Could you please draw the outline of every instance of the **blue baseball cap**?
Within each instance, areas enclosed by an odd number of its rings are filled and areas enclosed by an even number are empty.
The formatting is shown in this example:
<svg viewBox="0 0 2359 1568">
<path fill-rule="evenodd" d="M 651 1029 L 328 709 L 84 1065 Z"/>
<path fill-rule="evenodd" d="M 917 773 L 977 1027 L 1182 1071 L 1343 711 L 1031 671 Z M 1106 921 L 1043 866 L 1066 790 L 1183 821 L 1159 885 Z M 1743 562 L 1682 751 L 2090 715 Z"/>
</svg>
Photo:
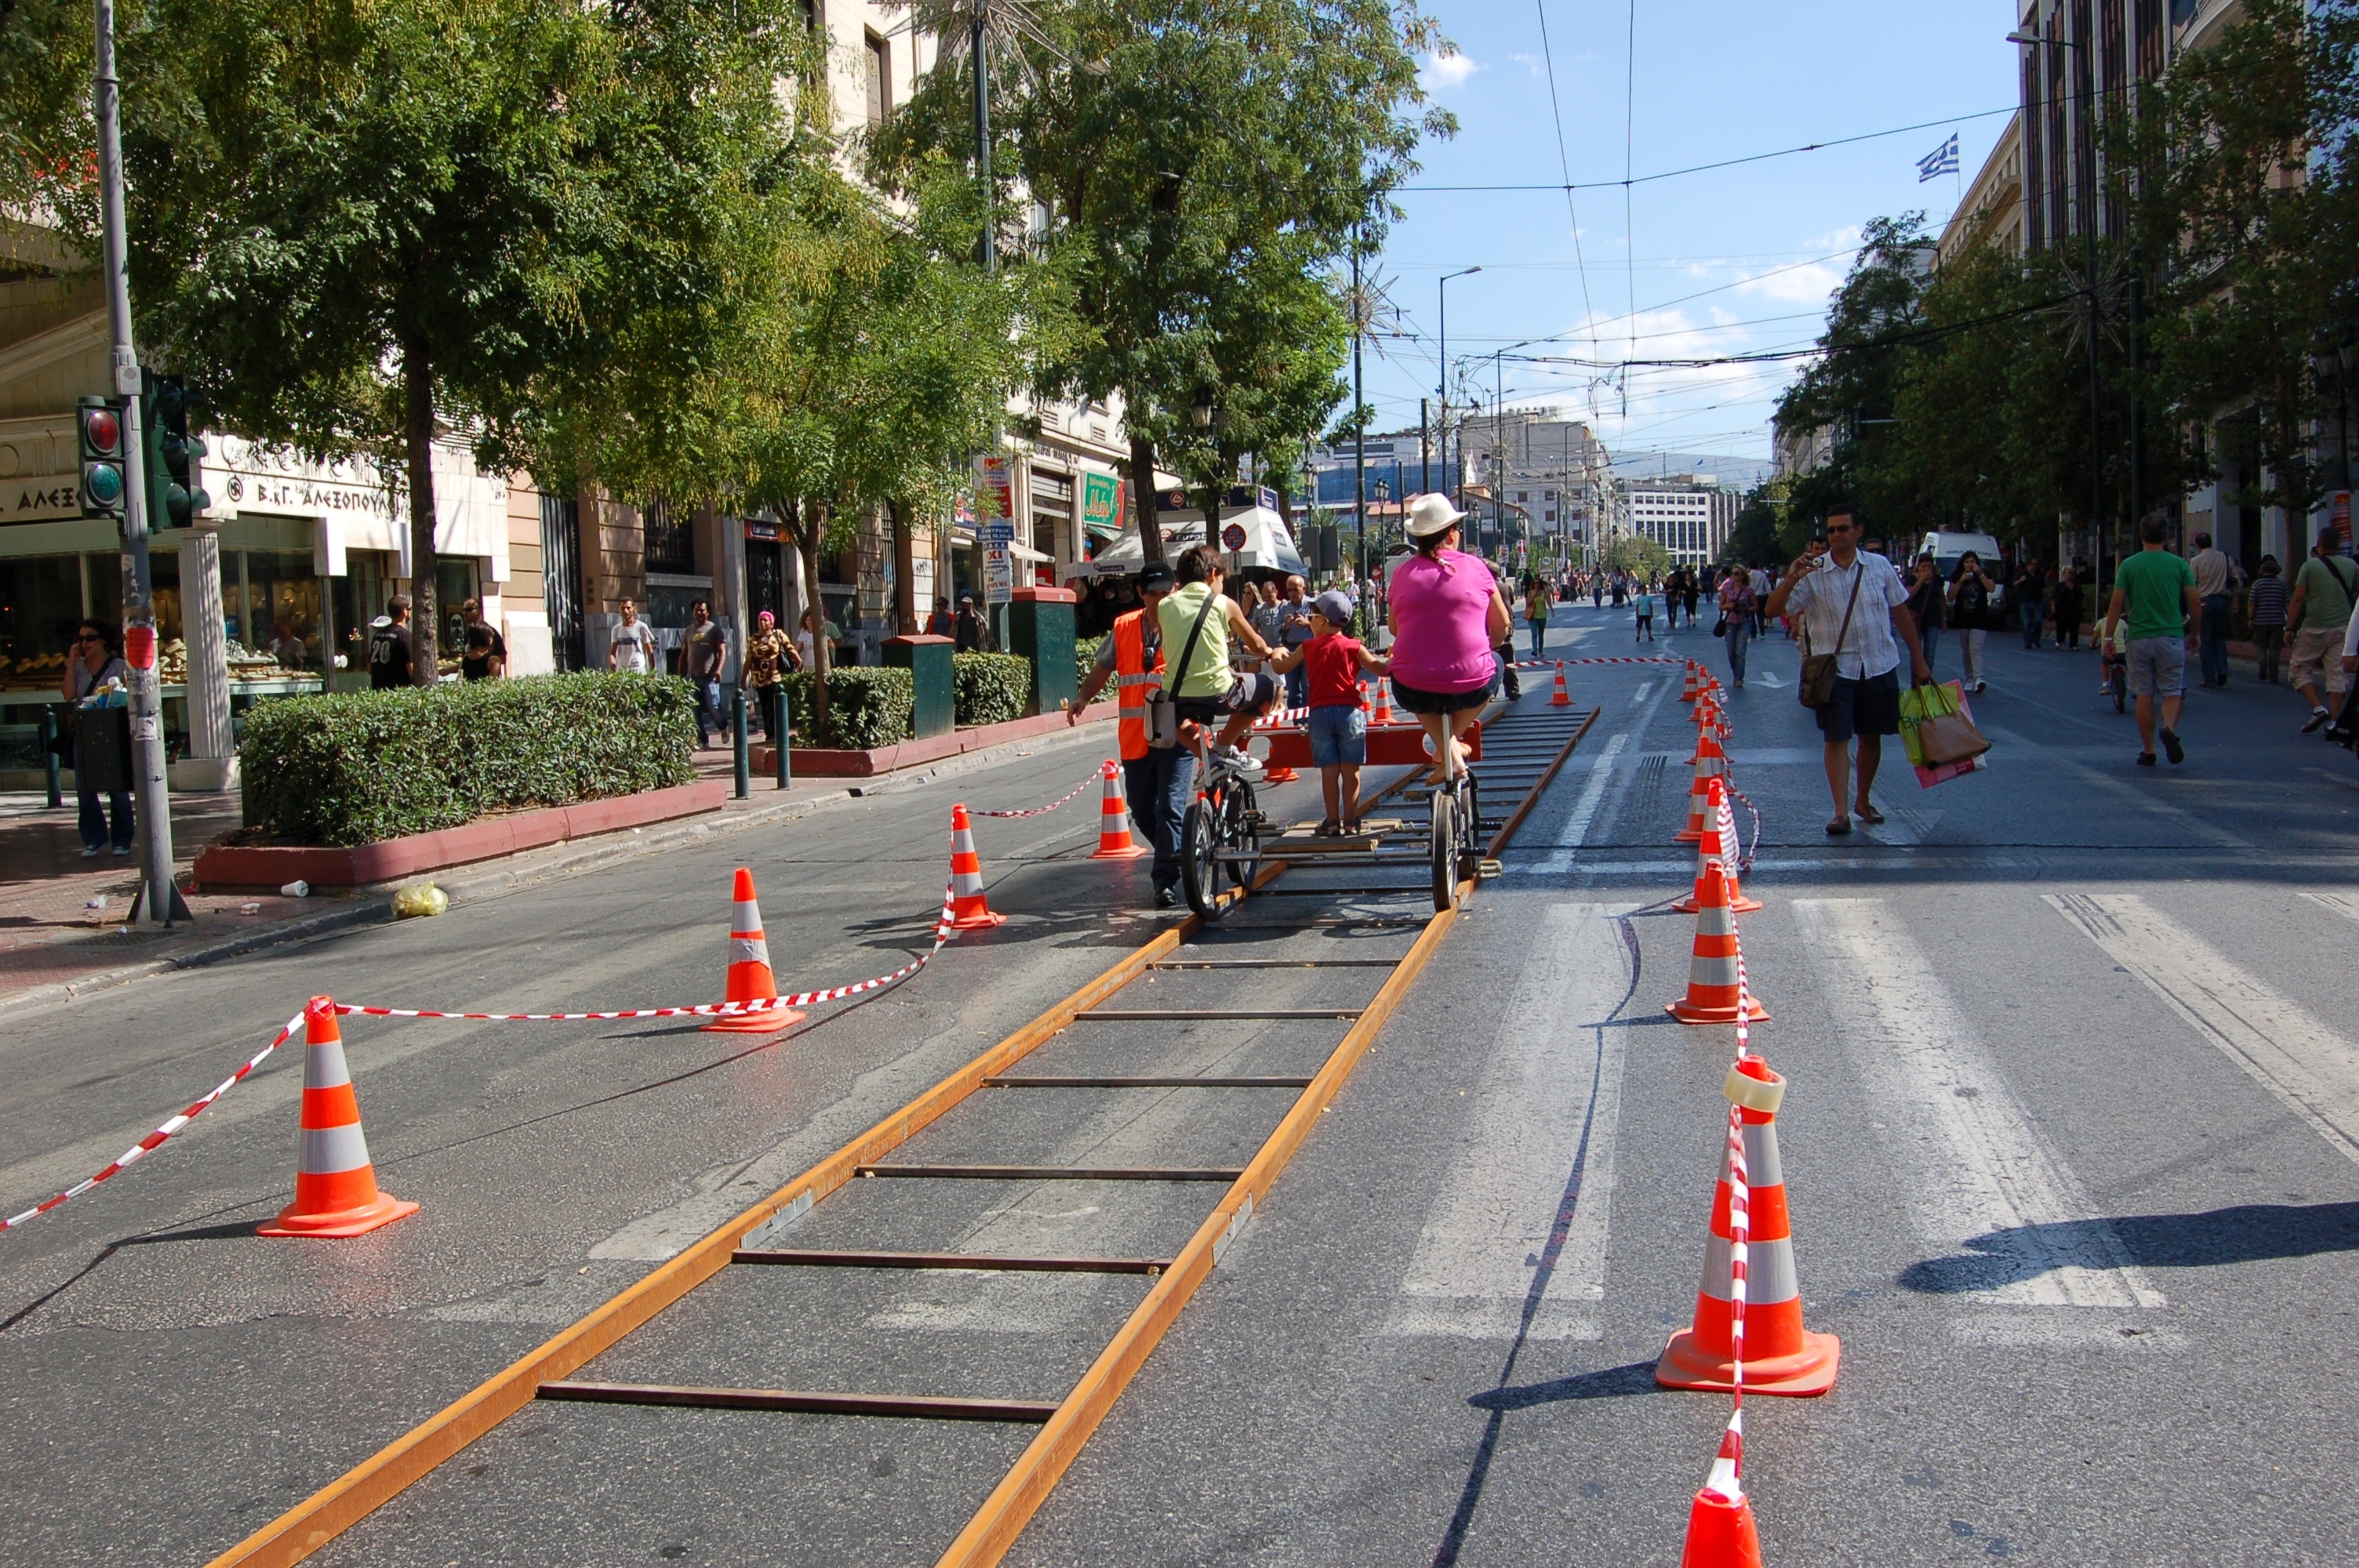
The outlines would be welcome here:
<svg viewBox="0 0 2359 1568">
<path fill-rule="evenodd" d="M 1349 626 L 1353 613 L 1353 602 L 1349 595 L 1338 588 L 1323 591 L 1313 600 L 1312 607 L 1332 624 L 1340 627 Z"/>
</svg>

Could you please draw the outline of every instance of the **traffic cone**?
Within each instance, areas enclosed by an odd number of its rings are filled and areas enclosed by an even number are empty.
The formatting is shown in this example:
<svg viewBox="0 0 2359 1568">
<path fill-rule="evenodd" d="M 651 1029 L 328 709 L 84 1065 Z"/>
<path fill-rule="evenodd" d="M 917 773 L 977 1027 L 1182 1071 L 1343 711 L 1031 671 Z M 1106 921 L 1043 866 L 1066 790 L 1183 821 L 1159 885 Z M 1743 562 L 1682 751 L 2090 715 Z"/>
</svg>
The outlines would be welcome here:
<svg viewBox="0 0 2359 1568">
<path fill-rule="evenodd" d="M 1103 764 L 1100 843 L 1091 858 L 1107 860 L 1131 860 L 1150 855 L 1152 850 L 1133 841 L 1121 788 L 1120 772 L 1115 762 L 1108 761 Z"/>
<path fill-rule="evenodd" d="M 989 910 L 969 816 L 963 804 L 954 804 L 952 820 L 952 852 L 953 929 L 974 929 L 994 926 L 1004 922 L 1005 917 Z"/>
<path fill-rule="evenodd" d="M 1743 894 L 1734 857 L 1726 852 L 1721 834 L 1724 798 L 1723 782 L 1717 777 L 1709 780 L 1706 826 L 1699 840 L 1694 889 L 1686 900 L 1673 906 L 1675 913 L 1698 914 L 1706 871 L 1712 864 L 1720 866 L 1725 879 L 1732 914 L 1752 913 L 1764 907 L 1759 901 L 1748 898 Z"/>
<path fill-rule="evenodd" d="M 1391 725 L 1395 720 L 1387 677 L 1380 676 L 1378 678 L 1374 709 L 1370 721 L 1371 726 Z"/>
<path fill-rule="evenodd" d="M 1717 862 L 1708 865 L 1699 895 L 1697 930 L 1693 939 L 1690 984 L 1683 999 L 1666 1005 L 1666 1011 L 1685 1024 L 1734 1023 L 1738 1013 L 1737 935 L 1729 903 L 1728 884 Z M 1747 994 L 1747 1022 L 1767 1022 L 1769 1017 L 1756 995 Z"/>
<path fill-rule="evenodd" d="M 294 1201 L 256 1232 L 266 1237 L 357 1237 L 418 1211 L 419 1204 L 395 1198 L 378 1189 L 342 1048 L 335 1005 L 329 996 L 312 997 L 305 1008 L 305 1067 L 299 1121 L 301 1133 Z"/>
<path fill-rule="evenodd" d="M 1691 759 L 1692 772 L 1690 796 L 1690 816 L 1687 825 L 1674 835 L 1674 842 L 1700 842 L 1706 827 L 1709 810 L 1709 784 L 1725 770 L 1725 757 L 1712 733 L 1708 729 L 1700 730 L 1695 756 Z"/>
<path fill-rule="evenodd" d="M 1690 660 L 1686 663 L 1683 687 L 1680 700 L 1683 703 L 1693 703 L 1698 699 L 1699 688 L 1696 665 Z"/>
<path fill-rule="evenodd" d="M 1805 1330 L 1775 1123 L 1786 1082 L 1759 1057 L 1748 1055 L 1732 1065 L 1723 1093 L 1740 1108 L 1747 1169 L 1748 1257 L 1743 1382 L 1746 1393 L 1809 1397 L 1827 1392 L 1837 1378 L 1840 1350 L 1839 1338 Z M 1670 1388 L 1722 1392 L 1732 1389 L 1730 1279 L 1730 1173 L 1724 1143 L 1721 1173 L 1714 1197 L 1706 1258 L 1691 1328 L 1673 1335 L 1655 1368 L 1657 1383 Z"/>
<path fill-rule="evenodd" d="M 1746 1496 L 1729 1480 L 1734 1495 L 1718 1490 L 1721 1471 L 1728 1462 L 1725 1457 L 1715 1462 L 1713 1478 L 1695 1495 L 1680 1568 L 1763 1568 L 1756 1522 Z"/>
<path fill-rule="evenodd" d="M 740 867 L 734 873 L 730 957 L 723 1001 L 740 1003 L 769 1001 L 780 994 L 769 961 L 764 930 L 751 871 Z M 803 1020 L 805 1013 L 776 1005 L 720 1015 L 703 1026 L 703 1032 L 774 1033 Z"/>
<path fill-rule="evenodd" d="M 1555 667 L 1554 689 L 1549 701 L 1550 707 L 1568 707 L 1571 705 L 1566 680 L 1563 662 L 1558 661 Z"/>
</svg>

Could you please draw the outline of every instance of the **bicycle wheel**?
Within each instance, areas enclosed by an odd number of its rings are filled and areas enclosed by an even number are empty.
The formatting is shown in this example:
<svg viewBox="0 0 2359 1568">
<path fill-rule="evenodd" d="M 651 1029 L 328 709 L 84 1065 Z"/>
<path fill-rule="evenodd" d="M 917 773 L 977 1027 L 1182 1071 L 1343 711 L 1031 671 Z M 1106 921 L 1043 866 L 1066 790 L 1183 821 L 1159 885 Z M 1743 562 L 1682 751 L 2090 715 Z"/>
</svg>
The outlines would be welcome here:
<svg viewBox="0 0 2359 1568">
<path fill-rule="evenodd" d="M 1184 817 L 1181 837 L 1181 886 L 1187 903 L 1205 922 L 1218 921 L 1223 912 L 1219 900 L 1220 892 L 1219 834 L 1216 803 L 1201 796 L 1189 806 Z"/>
<path fill-rule="evenodd" d="M 1479 804 L 1479 782 L 1470 773 L 1462 776 L 1458 805 L 1454 813 L 1458 822 L 1457 881 L 1462 881 L 1477 876 L 1484 849 L 1483 823 Z"/>
<path fill-rule="evenodd" d="M 1254 856 L 1257 850 L 1258 833 L 1255 820 L 1256 801 L 1250 785 L 1239 783 L 1224 788 L 1221 804 L 1220 849 L 1229 856 Z M 1221 873 L 1217 883 L 1236 888 L 1241 895 L 1250 892 L 1259 868 L 1257 858 L 1243 860 L 1232 859 L 1217 861 Z"/>
<path fill-rule="evenodd" d="M 2125 666 L 2115 666 L 2112 676 L 2112 697 L 2117 713 L 2125 712 L 2127 706 L 2127 682 Z"/>
<path fill-rule="evenodd" d="M 1451 794 L 1437 787 L 1430 798 L 1431 891 L 1436 913 L 1447 911 L 1453 905 L 1457 878 L 1457 850 L 1458 832 L 1455 806 Z"/>
</svg>

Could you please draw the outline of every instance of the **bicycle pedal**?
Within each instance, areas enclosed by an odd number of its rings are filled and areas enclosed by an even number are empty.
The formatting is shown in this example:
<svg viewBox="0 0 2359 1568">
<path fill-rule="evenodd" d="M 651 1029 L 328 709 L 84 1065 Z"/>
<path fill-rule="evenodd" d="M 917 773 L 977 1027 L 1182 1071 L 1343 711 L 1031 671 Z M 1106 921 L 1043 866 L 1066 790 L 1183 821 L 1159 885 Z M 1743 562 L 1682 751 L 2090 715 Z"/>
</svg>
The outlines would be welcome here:
<svg viewBox="0 0 2359 1568">
<path fill-rule="evenodd" d="M 1503 867 L 1501 862 L 1495 859 L 1484 858 L 1478 862 L 1475 874 L 1478 880 L 1489 880 L 1496 878 L 1503 874 Z"/>
</svg>

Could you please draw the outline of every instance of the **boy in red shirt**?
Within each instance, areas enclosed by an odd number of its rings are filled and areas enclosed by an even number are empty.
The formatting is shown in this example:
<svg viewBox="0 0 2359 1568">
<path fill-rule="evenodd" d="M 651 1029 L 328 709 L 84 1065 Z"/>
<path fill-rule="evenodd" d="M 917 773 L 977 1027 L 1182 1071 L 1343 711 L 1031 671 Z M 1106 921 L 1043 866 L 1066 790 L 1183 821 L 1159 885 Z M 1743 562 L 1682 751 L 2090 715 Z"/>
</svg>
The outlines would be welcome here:
<svg viewBox="0 0 2359 1568">
<path fill-rule="evenodd" d="M 1353 615 L 1352 599 L 1339 589 L 1320 593 L 1311 608 L 1312 640 L 1281 656 L 1281 670 L 1298 662 L 1307 666 L 1309 711 L 1306 728 L 1313 763 L 1320 768 L 1326 816 L 1316 831 L 1322 838 L 1360 832 L 1359 773 L 1366 759 L 1365 705 L 1359 684 L 1360 671 L 1388 675 L 1389 660 L 1371 653 L 1345 633 Z"/>
</svg>

